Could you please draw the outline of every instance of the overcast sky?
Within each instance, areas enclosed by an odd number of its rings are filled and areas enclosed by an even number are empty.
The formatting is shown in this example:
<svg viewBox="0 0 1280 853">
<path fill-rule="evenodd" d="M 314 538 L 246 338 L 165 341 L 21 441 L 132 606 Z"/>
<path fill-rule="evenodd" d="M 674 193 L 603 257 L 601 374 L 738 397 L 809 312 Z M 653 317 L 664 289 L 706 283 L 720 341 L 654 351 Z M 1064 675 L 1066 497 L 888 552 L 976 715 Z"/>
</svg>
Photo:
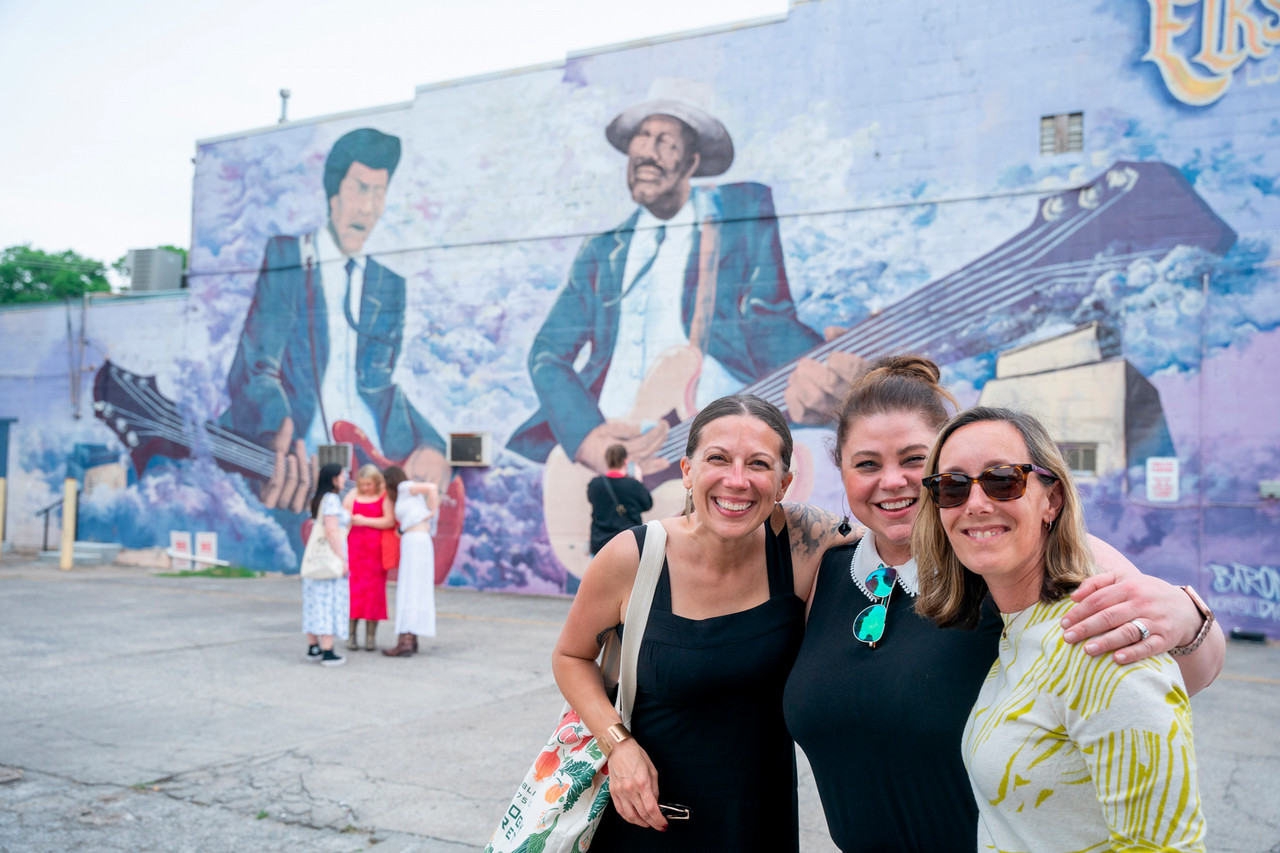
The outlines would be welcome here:
<svg viewBox="0 0 1280 853">
<path fill-rule="evenodd" d="M 131 248 L 190 244 L 192 164 L 196 140 L 272 125 L 280 115 L 279 89 L 290 88 L 289 118 L 302 119 L 411 100 L 417 85 L 563 59 L 567 52 L 787 12 L 787 0 L 445 0 L 183 0 L 39 0 L 0 0 L 0 161 L 5 164 L 0 193 L 0 248 L 26 242 L 46 251 L 69 249 L 110 263 Z"/>
</svg>

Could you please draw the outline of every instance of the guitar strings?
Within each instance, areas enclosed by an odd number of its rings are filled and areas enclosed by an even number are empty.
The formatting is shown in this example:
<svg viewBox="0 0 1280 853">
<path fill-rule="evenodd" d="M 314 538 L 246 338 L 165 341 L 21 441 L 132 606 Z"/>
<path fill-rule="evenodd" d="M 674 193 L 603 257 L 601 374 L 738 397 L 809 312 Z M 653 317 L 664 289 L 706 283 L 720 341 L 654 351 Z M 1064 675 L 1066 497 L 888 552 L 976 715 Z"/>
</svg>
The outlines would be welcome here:
<svg viewBox="0 0 1280 853">
<path fill-rule="evenodd" d="M 1024 265 L 1047 254 L 1128 195 L 1122 191 L 1093 208 L 1081 209 L 1064 219 L 1044 223 L 996 250 L 978 264 L 963 268 L 908 296 L 892 307 L 894 316 L 919 316 L 916 325 L 927 320 L 930 312 L 936 313 L 967 297 L 979 285 L 985 300 L 964 302 L 968 319 L 998 304 L 1016 301 L 1047 279 L 1058 280 L 1081 277 L 1064 275 L 1070 272 L 1089 273 L 1094 279 L 1134 260 L 1159 254 L 1161 250 L 1150 250 L 1064 262 L 1027 270 Z M 743 393 L 755 393 L 780 406 L 786 384 L 795 365 L 794 360 L 746 389 Z M 691 421 L 684 421 L 671 429 L 658 453 L 670 461 L 683 454 Z M 877 332 L 883 339 L 895 319 L 878 313 L 860 323 L 863 342 L 878 342 Z M 851 344 L 855 338 L 842 335 L 818 347 L 807 357 L 821 359 Z M 899 338 L 894 341 L 894 348 L 914 350 L 929 340 L 905 342 Z M 1017 262 L 1022 269 L 1006 269 L 995 275 L 987 274 L 991 267 Z M 939 288 L 950 289 L 941 302 L 933 301 Z M 1012 279 L 1017 283 L 1013 287 L 997 287 Z M 928 303 L 928 311 L 911 311 Z M 869 353 L 873 351 L 860 345 L 858 350 Z M 944 333 L 934 328 L 935 337 Z M 906 332 L 915 332 L 908 324 Z"/>
<path fill-rule="evenodd" d="M 117 385 L 139 406 L 139 411 L 131 412 L 126 420 L 134 433 L 145 427 L 151 435 L 168 440 L 190 449 L 192 435 L 176 412 L 173 403 L 159 393 L 158 389 L 137 380 L 132 375 L 124 376 L 118 368 L 116 372 Z M 274 467 L 274 454 L 258 445 L 208 421 L 204 426 L 207 433 L 223 444 L 221 451 L 216 447 L 212 448 L 215 456 L 245 469 L 270 477 Z M 116 411 L 121 408 L 107 401 Z"/>
</svg>

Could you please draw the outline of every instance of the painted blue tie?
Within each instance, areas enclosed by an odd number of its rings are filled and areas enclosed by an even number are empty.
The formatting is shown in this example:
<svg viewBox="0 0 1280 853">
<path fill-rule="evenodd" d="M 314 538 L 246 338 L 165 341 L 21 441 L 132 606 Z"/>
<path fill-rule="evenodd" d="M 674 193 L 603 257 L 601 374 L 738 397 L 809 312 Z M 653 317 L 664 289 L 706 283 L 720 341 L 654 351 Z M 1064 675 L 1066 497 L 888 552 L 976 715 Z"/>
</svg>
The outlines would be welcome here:
<svg viewBox="0 0 1280 853">
<path fill-rule="evenodd" d="M 356 262 L 352 258 L 348 258 L 344 267 L 347 273 L 346 291 L 344 299 L 344 311 L 346 319 L 352 329 L 358 330 L 359 326 L 353 316 L 350 303 L 352 276 L 356 266 Z"/>
</svg>

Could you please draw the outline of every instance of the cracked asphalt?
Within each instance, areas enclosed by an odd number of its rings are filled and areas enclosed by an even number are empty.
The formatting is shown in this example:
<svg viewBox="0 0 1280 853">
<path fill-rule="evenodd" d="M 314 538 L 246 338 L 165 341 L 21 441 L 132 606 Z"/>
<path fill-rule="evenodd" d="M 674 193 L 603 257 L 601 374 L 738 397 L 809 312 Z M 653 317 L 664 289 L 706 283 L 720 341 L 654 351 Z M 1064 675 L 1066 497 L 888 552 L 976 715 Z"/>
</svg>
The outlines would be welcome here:
<svg viewBox="0 0 1280 853">
<path fill-rule="evenodd" d="M 346 666 L 328 670 L 302 660 L 299 581 L 277 575 L 248 579 L 166 578 L 136 566 L 81 567 L 66 572 L 6 553 L 0 572 L 0 851 L 360 851 L 438 853 L 481 850 L 562 704 L 548 667 L 550 650 L 568 608 L 568 600 L 439 589 L 439 637 L 422 641 L 422 653 L 406 660 L 353 651 Z M 1223 853 L 1280 853 L 1280 646 L 1230 645 L 1224 676 L 1193 702 L 1202 794 L 1209 823 L 1209 849 Z M 801 759 L 802 851 L 833 852 L 810 777 Z M 392 645 L 391 631 L 384 622 L 380 646 Z"/>
</svg>

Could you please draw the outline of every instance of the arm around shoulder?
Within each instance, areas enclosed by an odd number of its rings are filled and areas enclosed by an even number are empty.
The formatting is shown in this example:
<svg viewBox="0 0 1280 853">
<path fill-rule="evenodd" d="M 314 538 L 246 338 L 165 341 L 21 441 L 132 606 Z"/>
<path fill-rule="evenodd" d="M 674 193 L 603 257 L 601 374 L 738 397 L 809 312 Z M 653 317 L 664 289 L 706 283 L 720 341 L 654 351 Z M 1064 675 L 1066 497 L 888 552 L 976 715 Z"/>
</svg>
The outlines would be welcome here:
<svg viewBox="0 0 1280 853">
<path fill-rule="evenodd" d="M 1141 572 L 1112 546 L 1091 536 L 1096 561 L 1103 572 L 1084 582 L 1070 597 L 1078 603 L 1063 618 L 1064 636 L 1069 643 L 1085 642 L 1085 651 L 1092 656 L 1113 652 L 1117 663 L 1128 664 L 1162 652 L 1173 652 L 1191 696 L 1210 685 L 1221 671 L 1225 657 L 1225 638 L 1207 606 L 1202 609 L 1194 592 Z M 1148 629 L 1145 639 L 1136 623 Z"/>
<path fill-rule="evenodd" d="M 779 505 L 782 515 L 775 511 L 773 521 L 775 532 L 779 529 L 781 518 L 785 518 L 792 552 L 792 563 L 796 595 L 803 600 L 807 600 L 823 556 L 828 549 L 857 541 L 864 533 L 860 525 L 850 524 L 847 532 L 842 532 L 841 527 L 846 520 L 825 510 L 808 504 L 786 502 Z"/>
</svg>

